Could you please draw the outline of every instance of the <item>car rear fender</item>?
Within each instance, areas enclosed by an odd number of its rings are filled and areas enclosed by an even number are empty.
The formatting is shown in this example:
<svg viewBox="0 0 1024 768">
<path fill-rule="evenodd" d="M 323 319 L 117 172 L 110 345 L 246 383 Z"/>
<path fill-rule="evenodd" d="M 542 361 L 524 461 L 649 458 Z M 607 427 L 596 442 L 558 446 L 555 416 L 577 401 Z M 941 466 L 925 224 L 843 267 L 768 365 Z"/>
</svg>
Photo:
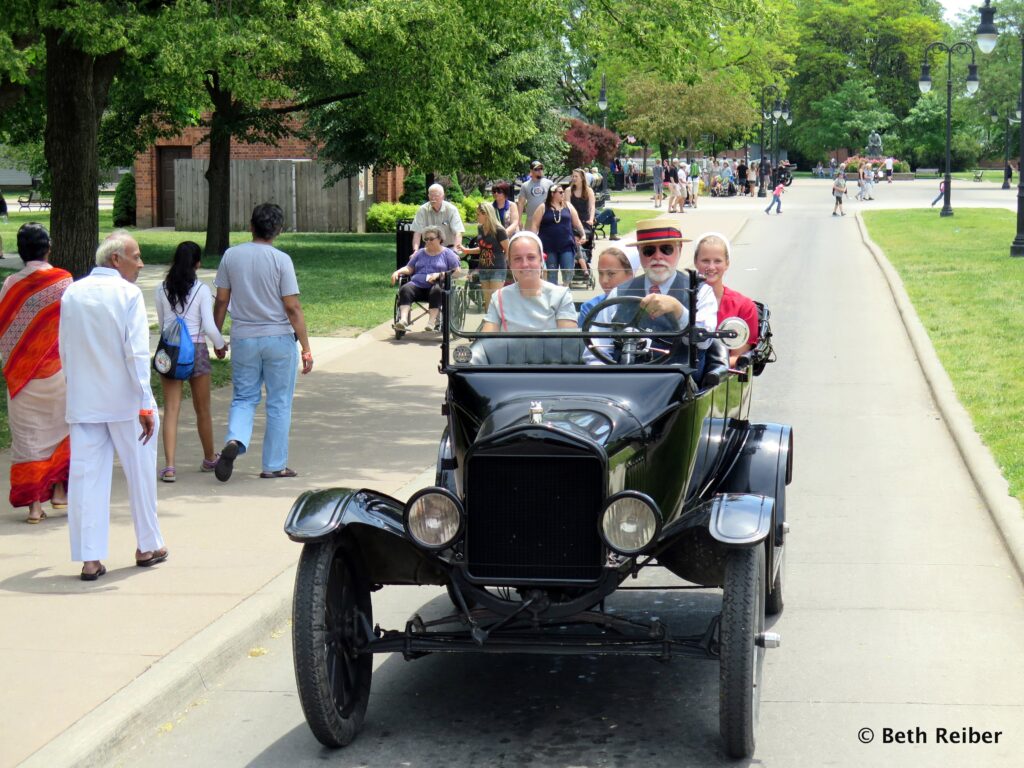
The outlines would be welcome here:
<svg viewBox="0 0 1024 768">
<path fill-rule="evenodd" d="M 289 512 L 284 527 L 285 533 L 294 541 L 305 544 L 320 541 L 332 536 L 346 535 L 359 554 L 367 572 L 366 577 L 371 583 L 388 584 L 446 584 L 445 564 L 416 547 L 407 537 L 403 523 L 404 504 L 396 499 L 367 489 L 332 488 L 305 492 L 299 496 Z"/>
</svg>

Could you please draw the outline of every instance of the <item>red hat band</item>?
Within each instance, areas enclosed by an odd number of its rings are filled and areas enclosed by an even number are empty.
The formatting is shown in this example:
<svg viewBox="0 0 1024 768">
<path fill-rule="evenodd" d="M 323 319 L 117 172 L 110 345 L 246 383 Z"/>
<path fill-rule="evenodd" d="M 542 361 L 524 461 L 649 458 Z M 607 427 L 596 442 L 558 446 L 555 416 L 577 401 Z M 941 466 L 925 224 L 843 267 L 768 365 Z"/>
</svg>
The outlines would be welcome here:
<svg viewBox="0 0 1024 768">
<path fill-rule="evenodd" d="M 657 229 L 640 230 L 637 234 L 637 242 L 642 243 L 646 241 L 655 241 L 677 239 L 682 239 L 682 234 L 680 230 L 674 227 L 666 227 Z"/>
</svg>

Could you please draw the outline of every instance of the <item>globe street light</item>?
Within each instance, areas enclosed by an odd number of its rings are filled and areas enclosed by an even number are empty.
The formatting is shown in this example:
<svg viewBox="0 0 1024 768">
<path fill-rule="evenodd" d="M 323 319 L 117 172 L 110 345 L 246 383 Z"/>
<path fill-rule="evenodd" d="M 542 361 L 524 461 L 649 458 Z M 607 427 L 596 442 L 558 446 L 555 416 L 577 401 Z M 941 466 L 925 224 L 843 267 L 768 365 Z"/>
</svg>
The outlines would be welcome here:
<svg viewBox="0 0 1024 768">
<path fill-rule="evenodd" d="M 971 62 L 968 66 L 968 73 L 966 85 L 967 95 L 971 96 L 978 90 L 979 84 L 973 46 L 969 42 L 961 41 L 949 45 L 937 40 L 926 47 L 921 68 L 921 73 L 918 83 L 921 93 L 929 93 L 932 84 L 928 59 L 930 53 L 937 49 L 947 54 L 947 74 L 946 87 L 947 93 L 944 194 L 944 203 L 939 215 L 944 217 L 953 215 L 951 204 L 951 120 L 952 96 L 952 54 L 959 52 L 971 54 Z"/>
<path fill-rule="evenodd" d="M 608 107 L 606 84 L 606 75 L 602 73 L 601 85 L 598 103 L 598 107 L 602 112 L 603 128 L 606 128 L 606 111 Z"/>
<path fill-rule="evenodd" d="M 979 48 L 983 54 L 990 53 L 994 48 L 998 39 L 998 30 L 995 25 L 994 21 L 996 9 L 992 7 L 990 0 L 985 0 L 985 4 L 980 10 L 981 21 L 976 30 L 976 40 Z M 1010 248 L 1010 256 L 1015 257 L 1024 257 L 1024 181 L 1020 172 L 1024 166 L 1018 164 L 1017 225 L 1017 232 Z M 1024 94 L 1024 24 L 1017 31 L 1022 43 L 1022 54 L 1021 83 L 1019 95 Z M 1020 128 L 1020 139 L 1021 159 L 1024 160 L 1024 121 Z M 1018 117 L 1020 104 L 1018 99 Z"/>
<path fill-rule="evenodd" d="M 776 121 L 783 111 L 779 102 L 780 91 L 777 86 L 771 84 L 764 86 L 761 92 L 761 114 L 760 151 L 758 179 L 758 197 L 766 197 L 766 191 L 764 181 L 766 167 L 765 150 L 765 122 L 774 117 Z M 774 94 L 775 98 L 773 109 L 769 112 L 766 107 L 768 94 Z M 777 107 L 779 114 L 774 114 Z"/>
</svg>

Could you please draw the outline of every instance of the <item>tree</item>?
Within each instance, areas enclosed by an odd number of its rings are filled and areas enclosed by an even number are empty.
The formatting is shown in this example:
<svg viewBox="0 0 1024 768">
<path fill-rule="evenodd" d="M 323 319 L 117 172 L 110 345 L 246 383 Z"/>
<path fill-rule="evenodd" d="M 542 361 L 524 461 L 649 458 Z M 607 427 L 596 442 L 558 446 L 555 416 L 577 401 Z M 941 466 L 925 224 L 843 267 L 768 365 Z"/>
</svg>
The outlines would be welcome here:
<svg viewBox="0 0 1024 768">
<path fill-rule="evenodd" d="M 147 20 L 163 3 L 154 0 L 126 3 L 109 0 L 92 0 L 73 3 L 55 3 L 44 0 L 8 0 L 0 17 L 0 130 L 7 141 L 30 141 L 42 135 L 46 162 L 52 184 L 51 233 L 53 237 L 53 262 L 79 276 L 90 269 L 98 238 L 98 131 L 113 79 L 145 30 Z M 40 130 L 43 115 L 46 126 Z"/>
<path fill-rule="evenodd" d="M 566 131 L 565 140 L 569 146 L 568 165 L 573 168 L 589 166 L 596 160 L 605 166 L 614 157 L 620 143 L 618 135 L 599 126 L 576 119 L 572 119 Z"/>
<path fill-rule="evenodd" d="M 837 147 L 850 147 L 856 154 L 863 150 L 872 131 L 885 129 L 896 122 L 894 115 L 884 107 L 871 85 L 854 79 L 848 79 L 835 90 L 810 105 L 808 117 L 799 134 L 799 146 L 807 157 L 819 158 L 830 149 Z"/>
<path fill-rule="evenodd" d="M 828 143 L 824 137 L 837 135 L 841 130 L 834 114 L 831 127 L 824 126 L 817 109 L 850 80 L 854 83 L 845 98 L 852 99 L 856 88 L 872 87 L 878 108 L 898 121 L 905 117 L 916 102 L 919 67 L 925 45 L 944 36 L 940 4 L 931 0 L 845 0 L 841 2 L 820 2 L 816 0 L 796 0 L 794 23 L 800 30 L 800 44 L 797 50 L 796 69 L 798 73 L 791 84 L 790 99 L 794 122 L 792 133 L 802 153 L 810 158 L 815 158 L 840 145 Z"/>
<path fill-rule="evenodd" d="M 664 82 L 660 78 L 639 76 L 629 80 L 626 110 L 630 117 L 622 121 L 623 129 L 644 139 L 647 143 L 665 145 L 670 154 L 678 154 L 674 150 L 682 141 L 691 139 L 703 133 L 713 133 L 723 136 L 735 135 L 756 121 L 756 114 L 746 80 L 724 71 L 711 73 L 694 84 Z"/>
</svg>

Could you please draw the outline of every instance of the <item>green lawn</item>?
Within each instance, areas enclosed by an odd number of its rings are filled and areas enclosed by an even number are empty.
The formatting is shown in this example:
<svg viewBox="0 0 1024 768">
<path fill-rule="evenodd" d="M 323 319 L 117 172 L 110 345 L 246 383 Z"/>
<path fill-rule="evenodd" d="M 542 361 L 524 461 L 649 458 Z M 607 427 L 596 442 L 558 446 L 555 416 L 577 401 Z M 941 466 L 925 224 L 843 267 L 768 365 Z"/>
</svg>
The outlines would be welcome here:
<svg viewBox="0 0 1024 768">
<path fill-rule="evenodd" d="M 955 386 L 958 397 L 970 413 L 977 431 L 991 450 L 1010 484 L 1011 493 L 1024 502 L 1024 379 L 1020 375 L 1020 341 L 1024 334 L 1024 313 L 1021 309 L 1024 292 L 1024 260 L 1009 257 L 1009 246 L 1015 235 L 1015 213 L 1003 209 L 958 209 L 953 217 L 940 218 L 935 211 L 871 211 L 863 214 L 872 238 L 880 245 L 900 275 L 917 312 Z"/>
<path fill-rule="evenodd" d="M 394 236 L 390 234 L 363 235 L 336 233 L 285 233 L 276 241 L 276 245 L 291 255 L 296 269 L 310 335 L 351 334 L 374 326 L 391 316 L 394 292 L 387 279 L 394 268 Z M 169 264 L 178 243 L 187 239 L 203 244 L 206 233 L 145 230 L 135 232 L 146 264 Z M 0 225 L 0 233 L 8 253 L 15 251 L 16 229 L 29 220 L 49 225 L 49 212 L 11 213 L 8 223 Z M 111 211 L 100 211 L 101 235 L 112 230 Z M 247 233 L 231 233 L 231 244 L 246 242 L 251 238 Z M 203 267 L 216 268 L 218 259 L 204 258 Z"/>
</svg>

